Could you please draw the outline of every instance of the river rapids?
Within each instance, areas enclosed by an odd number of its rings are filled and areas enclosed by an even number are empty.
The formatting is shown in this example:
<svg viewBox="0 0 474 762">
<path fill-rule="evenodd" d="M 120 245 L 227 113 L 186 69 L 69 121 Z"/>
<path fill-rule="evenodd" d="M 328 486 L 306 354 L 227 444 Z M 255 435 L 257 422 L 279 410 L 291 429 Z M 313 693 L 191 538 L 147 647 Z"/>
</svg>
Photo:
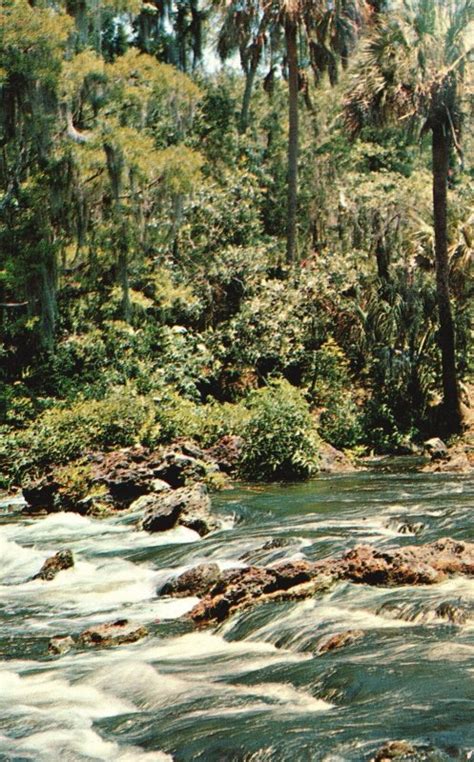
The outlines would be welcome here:
<svg viewBox="0 0 474 762">
<path fill-rule="evenodd" d="M 223 568 L 301 559 L 315 560 L 340 553 L 362 543 L 384 546 L 431 542 L 444 536 L 471 541 L 474 535 L 474 478 L 466 476 L 410 473 L 395 467 L 345 475 L 320 477 L 303 485 L 262 487 L 240 486 L 213 497 L 214 510 L 223 520 L 223 529 L 203 538 L 183 527 L 155 535 L 136 530 L 137 517 L 125 512 L 105 521 L 63 512 L 32 519 L 22 514 L 20 498 L 0 501 L 0 761 L 5 762 L 89 762 L 242 761 L 269 762 L 363 762 L 388 740 L 406 739 L 419 749 L 419 760 L 474 759 L 474 580 L 460 577 L 427 587 L 379 588 L 343 582 L 317 597 L 302 601 L 271 602 L 242 611 L 215 629 L 197 630 L 182 616 L 194 606 L 198 598 L 159 598 L 156 591 L 169 579 L 203 561 L 215 561 Z M 59 634 L 76 635 L 90 626 L 124 617 L 148 627 L 149 636 L 135 644 L 92 650 L 76 650 L 59 657 L 47 655 L 48 639 Z M 64 547 L 74 551 L 75 565 L 50 581 L 30 580 L 47 558 Z M 339 649 L 322 653 L 318 646 L 331 635 L 349 630 L 360 630 L 363 636 Z M 446 611 L 460 611 L 458 618 L 446 617 Z"/>
</svg>

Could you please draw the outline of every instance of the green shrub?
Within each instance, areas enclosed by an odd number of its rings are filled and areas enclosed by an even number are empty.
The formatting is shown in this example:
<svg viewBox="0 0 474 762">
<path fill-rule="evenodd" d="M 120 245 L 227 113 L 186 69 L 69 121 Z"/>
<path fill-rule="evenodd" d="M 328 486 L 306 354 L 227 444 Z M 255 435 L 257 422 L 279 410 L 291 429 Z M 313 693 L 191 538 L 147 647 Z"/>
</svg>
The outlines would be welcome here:
<svg viewBox="0 0 474 762">
<path fill-rule="evenodd" d="M 69 408 L 59 407 L 46 411 L 27 429 L 19 433 L 11 444 L 16 449 L 14 469 L 20 473 L 30 469 L 39 470 L 52 464 L 63 464 L 80 457 L 87 451 L 127 446 L 148 440 L 151 436 L 156 436 L 155 406 L 151 400 L 137 396 L 127 390 L 122 390 L 103 400 L 79 400 Z"/>
<path fill-rule="evenodd" d="M 241 472 L 243 477 L 264 481 L 305 479 L 317 469 L 317 438 L 307 404 L 300 392 L 285 381 L 277 381 L 265 388 L 252 393 L 248 399 L 250 416 L 242 431 L 244 443 L 241 459 Z"/>
</svg>

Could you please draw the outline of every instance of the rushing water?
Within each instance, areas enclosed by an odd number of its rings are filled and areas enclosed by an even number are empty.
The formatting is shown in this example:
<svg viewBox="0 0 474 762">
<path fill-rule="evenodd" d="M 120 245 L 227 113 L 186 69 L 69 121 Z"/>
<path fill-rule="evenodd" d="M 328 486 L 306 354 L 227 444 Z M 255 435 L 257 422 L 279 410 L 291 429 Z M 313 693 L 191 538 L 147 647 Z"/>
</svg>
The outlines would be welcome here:
<svg viewBox="0 0 474 762">
<path fill-rule="evenodd" d="M 153 536 L 136 530 L 130 513 L 103 521 L 64 513 L 33 519 L 21 515 L 19 502 L 0 502 L 0 760 L 70 761 L 115 760 L 122 762 L 267 760 L 281 762 L 367 760 L 384 741 L 403 738 L 438 749 L 423 759 L 474 759 L 474 581 L 460 577 L 434 586 L 388 589 L 342 583 L 320 597 L 304 601 L 265 604 L 237 615 L 217 629 L 196 631 L 180 618 L 198 599 L 160 599 L 155 592 L 167 579 L 200 562 L 212 559 L 224 568 L 251 563 L 268 564 L 285 559 L 318 559 L 363 543 L 382 545 L 428 542 L 444 536 L 473 540 L 474 479 L 450 475 L 403 473 L 376 471 L 347 476 L 323 477 L 301 486 L 240 488 L 219 495 L 214 502 L 225 528 L 202 539 L 183 527 Z M 146 624 L 151 636 L 135 644 L 93 651 L 74 651 L 60 657 L 47 656 L 48 639 L 55 634 L 77 634 L 89 626 L 121 617 Z M 77 563 L 51 581 L 29 580 L 48 556 L 65 547 L 72 549 Z M 317 645 L 331 633 L 361 628 L 365 637 L 341 649 L 319 655 Z M 436 609 L 445 601 L 464 609 L 466 622 L 456 625 L 443 618 Z M 424 525 L 417 537 L 399 532 L 406 522 Z M 268 540 L 281 538 L 280 547 L 270 547 Z"/>
</svg>

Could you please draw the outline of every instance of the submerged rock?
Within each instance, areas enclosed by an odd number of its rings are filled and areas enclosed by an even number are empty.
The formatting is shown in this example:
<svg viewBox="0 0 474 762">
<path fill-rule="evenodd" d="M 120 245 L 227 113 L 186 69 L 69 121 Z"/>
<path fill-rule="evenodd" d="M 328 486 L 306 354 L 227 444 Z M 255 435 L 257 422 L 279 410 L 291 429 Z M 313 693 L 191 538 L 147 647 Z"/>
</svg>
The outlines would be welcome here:
<svg viewBox="0 0 474 762">
<path fill-rule="evenodd" d="M 303 598 L 310 597 L 327 588 L 333 580 L 347 580 L 355 583 L 382 586 L 424 585 L 437 583 L 454 574 L 474 575 L 474 544 L 456 541 L 448 538 L 424 545 L 378 550 L 371 546 L 359 546 L 339 557 L 331 557 L 318 562 L 302 561 L 288 561 L 268 567 L 247 567 L 223 573 L 221 579 L 191 611 L 187 616 L 197 624 L 209 624 L 222 621 L 235 611 L 255 603 L 280 598 Z"/>
<path fill-rule="evenodd" d="M 377 752 L 370 762 L 386 762 L 387 760 L 391 760 L 399 758 L 405 758 L 409 755 L 414 755 L 417 751 L 416 747 L 412 744 L 404 740 L 399 740 L 395 741 L 391 741 L 385 744 Z"/>
<path fill-rule="evenodd" d="M 70 568 L 74 566 L 74 561 L 72 552 L 69 550 L 62 550 L 46 560 L 38 573 L 32 577 L 33 580 L 40 579 L 47 581 L 52 581 L 60 571 Z"/>
<path fill-rule="evenodd" d="M 360 630 L 349 630 L 344 632 L 336 633 L 321 641 L 318 646 L 317 651 L 320 654 L 328 652 L 350 645 L 359 640 L 365 635 L 364 631 Z"/>
<path fill-rule="evenodd" d="M 74 639 L 70 636 L 55 636 L 50 639 L 48 646 L 48 653 L 52 655 L 62 655 L 70 651 L 74 647 L 75 643 Z"/>
<path fill-rule="evenodd" d="M 94 626 L 80 634 L 77 645 L 91 647 L 105 647 L 133 643 L 147 636 L 148 632 L 146 627 L 130 622 L 126 619 L 121 619 L 114 622 Z"/>
<path fill-rule="evenodd" d="M 205 595 L 221 578 L 221 572 L 217 563 L 204 563 L 186 571 L 174 579 L 170 580 L 158 591 L 160 595 L 165 595 L 174 597 L 201 596 Z"/>
</svg>

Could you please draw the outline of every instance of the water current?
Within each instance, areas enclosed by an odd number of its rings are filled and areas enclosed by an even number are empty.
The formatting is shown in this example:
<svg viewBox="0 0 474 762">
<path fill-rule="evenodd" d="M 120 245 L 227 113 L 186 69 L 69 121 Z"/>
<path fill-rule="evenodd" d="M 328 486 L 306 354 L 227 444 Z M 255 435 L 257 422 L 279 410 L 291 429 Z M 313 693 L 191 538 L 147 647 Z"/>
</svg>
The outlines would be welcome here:
<svg viewBox="0 0 474 762">
<path fill-rule="evenodd" d="M 368 760 L 386 740 L 402 738 L 437 749 L 429 759 L 474 759 L 474 581 L 459 577 L 428 587 L 380 588 L 342 583 L 318 597 L 298 602 L 271 602 L 240 613 L 216 629 L 196 630 L 182 617 L 198 600 L 158 598 L 156 591 L 167 580 L 200 562 L 213 560 L 225 568 L 248 564 L 269 564 L 286 559 L 320 559 L 365 542 L 383 546 L 428 542 L 446 536 L 472 541 L 474 533 L 474 479 L 466 476 L 412 473 L 394 467 L 338 476 L 323 476 L 303 485 L 262 487 L 241 486 L 214 496 L 214 509 L 223 518 L 223 529 L 204 538 L 183 527 L 155 535 L 137 531 L 130 512 L 105 521 L 63 512 L 33 519 L 22 515 L 20 499 L 0 501 L 0 758 L 3 762 L 38 761 L 187 762 L 193 760 L 296 762 L 311 760 L 330 762 Z M 105 649 L 73 651 L 59 657 L 48 656 L 48 639 L 57 634 L 76 635 L 88 626 L 125 617 L 147 625 L 150 635 L 138 643 Z M 31 580 L 46 558 L 63 547 L 72 549 L 77 563 L 51 581 Z M 364 637 L 338 650 L 320 654 L 317 647 L 327 636 L 350 629 L 362 629 Z M 454 624 L 439 613 L 446 602 L 465 611 L 463 623 Z M 414 536 L 405 525 L 420 524 Z"/>
</svg>

